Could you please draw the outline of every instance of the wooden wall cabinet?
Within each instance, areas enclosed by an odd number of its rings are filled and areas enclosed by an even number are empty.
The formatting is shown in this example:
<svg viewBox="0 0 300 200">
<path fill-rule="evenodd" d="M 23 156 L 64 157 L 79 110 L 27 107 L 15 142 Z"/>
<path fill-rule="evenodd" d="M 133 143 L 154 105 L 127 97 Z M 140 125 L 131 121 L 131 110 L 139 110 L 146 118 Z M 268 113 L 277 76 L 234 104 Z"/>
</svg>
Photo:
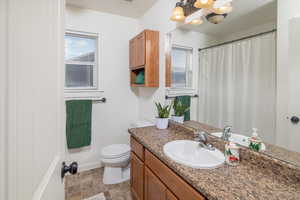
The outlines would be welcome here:
<svg viewBox="0 0 300 200">
<path fill-rule="evenodd" d="M 131 86 L 133 87 L 137 86 L 144 87 L 159 87 L 159 32 L 151 30 L 145 30 L 129 41 L 129 58 L 130 72 Z M 145 75 L 145 80 L 144 84 L 136 84 L 136 77 L 140 71 L 144 71 Z"/>
<path fill-rule="evenodd" d="M 149 151 L 141 144 L 131 137 L 131 146 L 132 150 L 131 163 L 131 186 L 132 196 L 134 200 L 205 200 L 205 198 L 197 191 L 193 188 Z"/>
<path fill-rule="evenodd" d="M 146 31 L 144 31 L 131 40 L 130 41 L 130 68 L 135 68 L 144 66 L 146 63 L 145 54 L 146 56 Z"/>
</svg>

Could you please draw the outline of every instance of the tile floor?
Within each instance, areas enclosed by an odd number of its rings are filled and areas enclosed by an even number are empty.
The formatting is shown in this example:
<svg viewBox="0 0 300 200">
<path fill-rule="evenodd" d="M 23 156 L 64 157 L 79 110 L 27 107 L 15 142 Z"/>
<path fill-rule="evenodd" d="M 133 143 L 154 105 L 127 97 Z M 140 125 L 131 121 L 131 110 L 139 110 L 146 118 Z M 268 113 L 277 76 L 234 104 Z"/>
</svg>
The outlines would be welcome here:
<svg viewBox="0 0 300 200">
<path fill-rule="evenodd" d="M 110 185 L 104 185 L 102 182 L 103 172 L 103 168 L 98 168 L 87 171 L 82 172 L 75 175 L 70 175 L 66 176 L 65 181 L 65 200 L 82 200 L 86 198 L 94 196 L 100 193 L 104 193 L 106 200 L 132 200 L 131 196 L 130 187 L 129 181 L 120 184 Z"/>
</svg>

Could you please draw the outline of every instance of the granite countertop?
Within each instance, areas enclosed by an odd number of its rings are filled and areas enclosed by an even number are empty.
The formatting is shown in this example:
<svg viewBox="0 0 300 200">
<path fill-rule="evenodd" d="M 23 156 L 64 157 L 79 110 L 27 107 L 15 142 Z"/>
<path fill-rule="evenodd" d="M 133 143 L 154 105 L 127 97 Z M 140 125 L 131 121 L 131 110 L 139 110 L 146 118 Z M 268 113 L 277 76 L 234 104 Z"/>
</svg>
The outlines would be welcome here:
<svg viewBox="0 0 300 200">
<path fill-rule="evenodd" d="M 242 162 L 236 167 L 231 167 L 224 165 L 216 169 L 194 169 L 177 163 L 166 157 L 163 151 L 163 145 L 171 141 L 186 139 L 193 140 L 193 129 L 179 127 L 171 124 L 171 128 L 164 130 L 158 130 L 155 126 L 149 127 L 129 129 L 129 133 L 168 166 L 209 200 L 281 200 L 285 199 L 292 200 L 300 200 L 300 170 L 291 165 L 285 164 L 281 161 L 273 160 L 266 156 L 253 152 L 248 151 L 243 149 L 241 153 Z M 224 148 L 224 142 L 213 137 L 209 137 L 210 142 L 222 151 Z M 204 131 L 211 132 L 217 130 L 202 123 L 201 127 Z"/>
</svg>

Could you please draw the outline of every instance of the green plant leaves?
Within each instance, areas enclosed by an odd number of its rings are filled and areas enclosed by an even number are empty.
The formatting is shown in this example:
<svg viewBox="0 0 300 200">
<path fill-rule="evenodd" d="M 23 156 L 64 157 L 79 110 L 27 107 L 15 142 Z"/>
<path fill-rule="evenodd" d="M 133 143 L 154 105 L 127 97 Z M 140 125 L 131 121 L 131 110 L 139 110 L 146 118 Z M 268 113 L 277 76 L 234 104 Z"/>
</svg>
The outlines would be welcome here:
<svg viewBox="0 0 300 200">
<path fill-rule="evenodd" d="M 172 106 L 170 105 L 168 105 L 162 106 L 161 103 L 157 102 L 155 102 L 156 108 L 157 106 L 158 116 L 160 118 L 167 118 L 169 117 Z"/>
<path fill-rule="evenodd" d="M 188 111 L 189 111 L 190 108 L 188 106 L 184 106 L 180 100 L 175 99 L 173 104 L 174 114 L 176 116 L 184 116 L 184 114 Z"/>
</svg>

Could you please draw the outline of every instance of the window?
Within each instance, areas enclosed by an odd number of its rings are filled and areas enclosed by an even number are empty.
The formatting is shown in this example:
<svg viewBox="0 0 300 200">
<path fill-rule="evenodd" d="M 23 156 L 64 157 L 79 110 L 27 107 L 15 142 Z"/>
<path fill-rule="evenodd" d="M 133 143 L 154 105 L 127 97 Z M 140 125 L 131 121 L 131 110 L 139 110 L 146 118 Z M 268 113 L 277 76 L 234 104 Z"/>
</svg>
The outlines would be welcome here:
<svg viewBox="0 0 300 200">
<path fill-rule="evenodd" d="M 172 80 L 171 87 L 174 88 L 184 89 L 185 88 L 192 88 L 192 69 L 193 71 L 192 62 L 192 58 L 193 52 L 192 48 L 173 46 L 172 49 L 171 53 L 172 73 Z"/>
<path fill-rule="evenodd" d="M 65 89 L 71 91 L 98 90 L 98 36 L 95 34 L 88 34 L 76 32 L 67 32 L 65 35 Z"/>
</svg>

